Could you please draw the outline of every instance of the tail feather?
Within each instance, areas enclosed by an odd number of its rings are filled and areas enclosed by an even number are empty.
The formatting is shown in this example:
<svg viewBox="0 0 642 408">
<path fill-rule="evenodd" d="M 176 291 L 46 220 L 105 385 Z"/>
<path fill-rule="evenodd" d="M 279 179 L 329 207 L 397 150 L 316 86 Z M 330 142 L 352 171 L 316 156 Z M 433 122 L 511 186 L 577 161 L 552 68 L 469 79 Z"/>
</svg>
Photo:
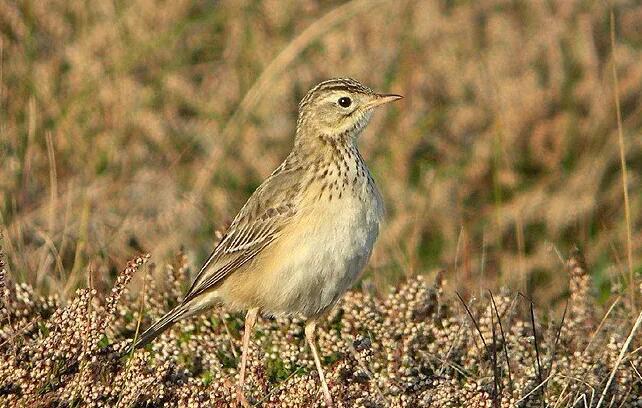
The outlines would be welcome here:
<svg viewBox="0 0 642 408">
<path fill-rule="evenodd" d="M 137 339 L 135 343 L 127 350 L 127 353 L 135 349 L 145 346 L 161 334 L 184 316 L 187 311 L 184 305 L 179 305 L 167 313 L 143 332 Z"/>
</svg>

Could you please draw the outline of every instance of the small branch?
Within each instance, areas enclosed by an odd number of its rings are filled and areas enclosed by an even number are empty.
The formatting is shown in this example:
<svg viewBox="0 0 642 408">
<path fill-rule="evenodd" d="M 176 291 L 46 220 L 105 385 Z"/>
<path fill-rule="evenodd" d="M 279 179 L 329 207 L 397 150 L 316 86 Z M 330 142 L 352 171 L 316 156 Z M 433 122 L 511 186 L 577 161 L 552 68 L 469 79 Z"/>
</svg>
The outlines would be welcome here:
<svg viewBox="0 0 642 408">
<path fill-rule="evenodd" d="M 642 312 L 640 312 L 632 329 L 627 339 L 622 347 L 619 355 L 615 365 L 610 375 L 606 385 L 602 392 L 596 408 L 599 408 L 602 404 L 604 397 L 605 397 L 614 377 L 617 370 L 622 361 L 627 350 L 632 340 L 635 333 L 639 327 L 642 322 Z"/>
<path fill-rule="evenodd" d="M 497 359 L 497 353 L 495 324 L 494 319 L 492 307 L 491 308 L 490 314 L 491 316 L 492 338 L 493 342 L 492 356 L 493 370 L 493 404 L 496 408 L 500 408 L 500 402 L 498 397 L 501 392 L 499 382 L 499 377 Z"/>
<path fill-rule="evenodd" d="M 496 303 L 494 299 L 493 293 L 489 290 L 491 300 L 498 322 L 499 322 L 500 332 L 502 339 L 504 353 L 508 370 L 508 375 L 510 390 L 512 395 L 513 391 L 512 372 L 510 364 L 509 356 L 508 355 L 507 344 L 504 332 L 503 327 Z"/>
<path fill-rule="evenodd" d="M 618 136 L 623 194 L 626 227 L 627 249 L 628 282 L 630 294 L 631 310 L 635 310 L 636 293 L 633 269 L 632 238 L 630 208 L 628 188 L 628 180 L 625 148 L 621 112 L 619 93 L 619 84 L 616 63 L 615 16 L 612 8 L 610 14 L 610 38 L 612 57 L 612 68 L 614 91 L 614 96 L 616 108 Z"/>
<path fill-rule="evenodd" d="M 552 372 L 554 362 L 560 337 L 561 337 L 561 332 L 564 325 L 565 319 L 567 313 L 569 302 L 568 300 L 567 300 L 561 321 L 556 334 L 555 341 L 553 346 L 553 350 L 551 354 L 550 360 L 549 373 Z"/>
<path fill-rule="evenodd" d="M 541 366 L 539 349 L 535 324 L 534 305 L 532 301 L 530 303 L 530 314 L 533 333 L 534 341 L 534 345 L 536 353 L 536 358 L 538 377 L 541 385 L 543 386 L 542 371 Z M 542 399 L 542 406 L 544 403 L 543 398 Z M 543 393 L 542 396 L 543 397 Z"/>
<path fill-rule="evenodd" d="M 473 316 L 470 310 L 458 292 L 455 292 L 460 301 L 464 307 L 467 313 L 471 319 L 480 337 L 485 349 L 487 353 L 489 350 L 477 322 Z"/>
</svg>

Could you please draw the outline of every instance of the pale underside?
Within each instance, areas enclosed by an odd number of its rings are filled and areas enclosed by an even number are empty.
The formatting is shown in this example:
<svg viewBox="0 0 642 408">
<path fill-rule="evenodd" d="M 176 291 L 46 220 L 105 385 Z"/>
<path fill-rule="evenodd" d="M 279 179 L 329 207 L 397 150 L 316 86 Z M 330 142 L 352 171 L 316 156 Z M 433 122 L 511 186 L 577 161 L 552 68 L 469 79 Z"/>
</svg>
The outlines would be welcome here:
<svg viewBox="0 0 642 408">
<path fill-rule="evenodd" d="M 355 148 L 342 161 L 320 166 L 327 173 L 321 174 L 286 160 L 282 166 L 260 186 L 241 211 L 197 277 L 183 303 L 189 304 L 190 315 L 221 302 L 231 309 L 261 308 L 264 313 L 275 315 L 301 314 L 309 318 L 318 316 L 327 311 L 355 281 L 370 257 L 383 213 L 383 206 L 380 196 Z"/>
</svg>

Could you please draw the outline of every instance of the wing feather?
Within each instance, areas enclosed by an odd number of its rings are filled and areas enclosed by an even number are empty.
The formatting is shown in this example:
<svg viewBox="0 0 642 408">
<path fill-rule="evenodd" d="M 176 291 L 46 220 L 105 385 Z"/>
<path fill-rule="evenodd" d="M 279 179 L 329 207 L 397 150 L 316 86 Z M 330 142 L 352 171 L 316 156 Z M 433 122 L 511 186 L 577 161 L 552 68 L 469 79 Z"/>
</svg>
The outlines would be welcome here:
<svg viewBox="0 0 642 408">
<path fill-rule="evenodd" d="M 220 285 L 226 277 L 256 257 L 278 237 L 283 229 L 297 213 L 297 195 L 291 193 L 298 190 L 300 185 L 302 168 L 282 164 L 254 193 L 240 211 L 217 246 L 202 267 L 185 297 L 183 303 L 187 302 L 203 293 Z"/>
</svg>

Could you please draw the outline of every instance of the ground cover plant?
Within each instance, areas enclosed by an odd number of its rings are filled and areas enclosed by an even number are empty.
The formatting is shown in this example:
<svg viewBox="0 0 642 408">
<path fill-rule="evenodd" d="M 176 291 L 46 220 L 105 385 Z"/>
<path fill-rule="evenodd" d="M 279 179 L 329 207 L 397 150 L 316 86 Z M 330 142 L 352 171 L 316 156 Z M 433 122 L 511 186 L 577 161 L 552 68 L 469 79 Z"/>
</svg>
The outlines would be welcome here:
<svg viewBox="0 0 642 408">
<path fill-rule="evenodd" d="M 589 292 L 591 280 L 580 252 L 573 253 L 563 271 L 569 282 L 570 299 L 562 316 L 542 316 L 529 300 L 503 290 L 466 303 L 460 298 L 444 294 L 444 274 L 439 273 L 431 283 L 420 277 L 410 279 L 384 298 L 362 291 L 351 291 L 323 324 L 319 336 L 320 350 L 324 356 L 329 384 L 337 406 L 396 407 L 438 406 L 507 407 L 642 406 L 642 340 L 635 332 L 642 323 L 642 313 L 632 325 L 629 311 L 620 297 L 606 310 L 596 310 Z M 149 277 L 155 267 L 146 256 L 133 259 L 119 275 L 113 288 L 104 299 L 91 287 L 79 290 L 65 306 L 55 297 L 39 297 L 30 286 L 6 284 L 6 271 L 2 268 L 3 302 L 0 342 L 4 358 L 0 362 L 0 402 L 5 406 L 230 406 L 236 405 L 235 389 L 243 318 L 241 314 L 212 313 L 182 322 L 147 348 L 120 359 L 119 354 L 130 343 L 136 332 L 175 303 L 187 269 L 184 256 L 165 268 L 166 280 L 161 286 Z M 323 406 L 318 379 L 303 337 L 303 322 L 296 319 L 261 319 L 251 350 L 248 395 L 252 405 L 282 407 Z M 144 291 L 133 297 L 126 288 L 135 274 L 144 280 Z"/>
</svg>

